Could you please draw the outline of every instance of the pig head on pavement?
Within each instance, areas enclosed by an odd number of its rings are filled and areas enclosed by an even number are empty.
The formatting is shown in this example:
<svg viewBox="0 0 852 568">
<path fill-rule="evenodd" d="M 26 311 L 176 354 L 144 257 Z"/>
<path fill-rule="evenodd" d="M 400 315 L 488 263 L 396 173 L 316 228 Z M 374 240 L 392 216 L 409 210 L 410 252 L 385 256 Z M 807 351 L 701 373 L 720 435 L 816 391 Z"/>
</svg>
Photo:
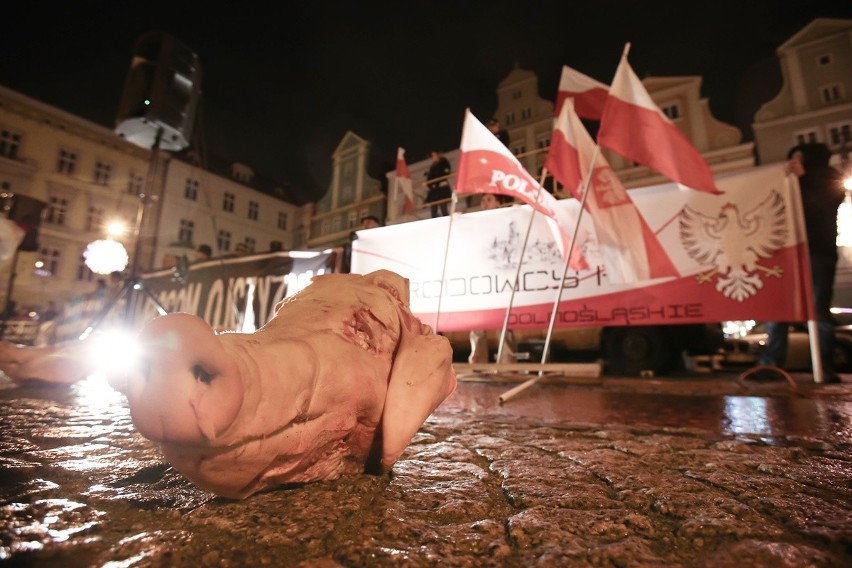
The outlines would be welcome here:
<svg viewBox="0 0 852 568">
<path fill-rule="evenodd" d="M 275 317 L 254 333 L 216 333 L 201 319 L 191 314 L 175 313 L 152 319 L 139 333 L 140 346 L 146 354 L 141 370 L 127 376 L 124 383 L 115 385 L 128 399 L 134 425 L 142 435 L 159 444 L 169 464 L 197 485 L 224 497 L 241 498 L 276 485 L 334 479 L 343 476 L 390 469 L 427 418 L 456 388 L 450 343 L 410 313 L 408 281 L 397 274 L 382 270 L 365 275 L 333 274 L 316 276 L 309 286 L 277 305 Z"/>
</svg>

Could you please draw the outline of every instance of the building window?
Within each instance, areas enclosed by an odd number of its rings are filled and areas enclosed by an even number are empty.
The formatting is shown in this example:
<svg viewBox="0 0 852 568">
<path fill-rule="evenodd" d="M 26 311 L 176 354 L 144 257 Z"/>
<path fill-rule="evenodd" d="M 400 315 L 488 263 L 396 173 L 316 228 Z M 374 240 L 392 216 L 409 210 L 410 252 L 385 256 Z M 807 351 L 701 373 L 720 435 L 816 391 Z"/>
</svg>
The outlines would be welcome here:
<svg viewBox="0 0 852 568">
<path fill-rule="evenodd" d="M 513 91 L 512 96 L 513 100 L 518 100 L 522 98 L 523 96 L 523 91 L 519 89 L 520 90 Z"/>
<path fill-rule="evenodd" d="M 326 235 L 330 233 L 330 221 L 327 219 L 323 219 L 320 225 L 320 235 Z"/>
<path fill-rule="evenodd" d="M 545 149 L 549 148 L 550 144 L 550 138 L 543 138 L 538 141 L 537 145 L 539 149 Z"/>
<path fill-rule="evenodd" d="M 36 269 L 40 272 L 38 275 L 47 276 L 53 276 L 58 272 L 61 255 L 59 249 L 48 247 L 42 247 L 40 251 L 42 266 Z"/>
<path fill-rule="evenodd" d="M 94 206 L 90 206 L 87 213 L 86 224 L 86 231 L 92 232 L 101 230 L 103 226 L 104 210 Z"/>
<path fill-rule="evenodd" d="M 230 248 L 232 236 L 230 231 L 223 230 L 219 230 L 217 234 L 217 247 L 220 251 L 224 252 L 228 252 Z"/>
<path fill-rule="evenodd" d="M 531 108 L 527 107 L 523 109 L 522 110 L 521 115 L 521 119 L 523 120 L 530 119 L 532 116 L 532 112 Z"/>
<path fill-rule="evenodd" d="M 676 102 L 672 104 L 664 105 L 661 108 L 662 112 L 671 120 L 678 120 L 681 116 L 681 112 L 679 106 Z"/>
<path fill-rule="evenodd" d="M 94 179 L 94 183 L 103 186 L 108 186 L 112 176 L 112 165 L 99 160 L 95 163 Z"/>
<path fill-rule="evenodd" d="M 831 54 L 822 54 L 817 59 L 817 66 L 827 66 L 832 64 L 833 59 Z"/>
<path fill-rule="evenodd" d="M 223 199 L 223 210 L 227 212 L 233 212 L 234 210 L 235 199 L 235 195 L 229 192 L 225 192 Z"/>
<path fill-rule="evenodd" d="M 331 230 L 333 233 L 339 231 L 341 228 L 341 218 L 338 216 L 336 214 L 332 220 L 332 223 Z"/>
<path fill-rule="evenodd" d="M 852 142 L 852 123 L 840 123 L 840 124 L 829 125 L 829 137 L 831 145 L 838 146 Z"/>
<path fill-rule="evenodd" d="M 17 158 L 21 141 L 21 136 L 19 133 L 6 129 L 2 129 L 0 132 L 0 156 L 13 159 Z"/>
<path fill-rule="evenodd" d="M 525 153 L 526 151 L 525 145 L 518 145 L 513 149 L 513 153 L 517 156 L 518 156 Z"/>
<path fill-rule="evenodd" d="M 351 228 L 356 226 L 358 222 L 357 213 L 353 210 L 348 212 L 348 227 Z"/>
<path fill-rule="evenodd" d="M 250 254 L 255 252 L 256 246 L 256 241 L 254 238 L 250 237 L 246 237 L 245 240 L 246 252 Z"/>
<path fill-rule="evenodd" d="M 57 166 L 57 172 L 71 176 L 75 174 L 78 158 L 76 153 L 66 149 L 60 149 Z"/>
<path fill-rule="evenodd" d="M 195 180 L 191 178 L 187 178 L 186 181 L 184 196 L 187 199 L 193 201 L 197 201 L 197 199 L 199 184 L 198 180 Z"/>
<path fill-rule="evenodd" d="M 815 129 L 808 130 L 804 130 L 800 131 L 794 133 L 794 145 L 798 145 L 800 144 L 818 142 L 819 140 Z"/>
<path fill-rule="evenodd" d="M 248 205 L 248 219 L 252 220 L 257 221 L 258 219 L 259 204 L 254 201 L 250 201 Z"/>
<path fill-rule="evenodd" d="M 137 172 L 131 171 L 128 176 L 127 193 L 129 195 L 141 196 L 143 194 L 144 180 L 144 176 Z"/>
<path fill-rule="evenodd" d="M 836 83 L 831 85 L 827 85 L 820 88 L 823 103 L 830 103 L 842 100 L 844 97 L 842 87 L 839 83 Z"/>
<path fill-rule="evenodd" d="M 287 221 L 288 221 L 286 212 L 279 212 L 278 215 L 277 228 L 280 230 L 287 230 Z"/>
<path fill-rule="evenodd" d="M 178 242 L 184 244 L 192 243 L 193 238 L 194 226 L 193 220 L 181 219 L 180 224 L 178 235 Z"/>
<path fill-rule="evenodd" d="M 505 121 L 507 125 L 513 124 L 515 121 L 515 116 L 513 111 L 511 111 L 506 113 L 506 121 Z"/>
<path fill-rule="evenodd" d="M 88 267 L 85 263 L 85 258 L 81 253 L 80 257 L 79 262 L 77 269 L 76 280 L 83 282 L 91 282 L 94 278 L 94 274 Z"/>
<path fill-rule="evenodd" d="M 64 227 L 69 207 L 69 202 L 67 198 L 51 196 L 48 201 L 47 212 L 44 219 L 45 222 Z"/>
</svg>

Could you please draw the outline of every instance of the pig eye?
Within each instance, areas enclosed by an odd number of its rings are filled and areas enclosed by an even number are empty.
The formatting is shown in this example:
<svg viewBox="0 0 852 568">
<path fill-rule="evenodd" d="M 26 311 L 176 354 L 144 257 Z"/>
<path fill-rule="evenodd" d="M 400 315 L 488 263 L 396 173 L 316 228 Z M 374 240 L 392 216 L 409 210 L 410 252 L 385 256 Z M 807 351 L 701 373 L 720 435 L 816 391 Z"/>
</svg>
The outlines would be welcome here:
<svg viewBox="0 0 852 568">
<path fill-rule="evenodd" d="M 199 364 L 192 365 L 192 372 L 195 379 L 207 384 L 211 383 L 214 375 L 206 370 Z"/>
</svg>

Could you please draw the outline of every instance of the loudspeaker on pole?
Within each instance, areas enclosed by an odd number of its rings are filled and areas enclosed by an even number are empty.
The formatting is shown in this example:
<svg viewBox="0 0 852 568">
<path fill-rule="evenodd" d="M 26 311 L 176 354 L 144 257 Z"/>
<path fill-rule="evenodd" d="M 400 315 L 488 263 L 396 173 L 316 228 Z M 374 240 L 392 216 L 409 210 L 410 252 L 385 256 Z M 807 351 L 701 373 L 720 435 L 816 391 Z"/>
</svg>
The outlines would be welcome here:
<svg viewBox="0 0 852 568">
<path fill-rule="evenodd" d="M 192 50 L 165 32 L 149 32 L 137 39 L 117 114 L 115 132 L 135 145 L 151 149 L 157 140 L 158 130 L 163 130 L 159 145 L 162 149 L 177 151 L 189 146 L 200 95 L 201 70 L 198 58 Z"/>
</svg>

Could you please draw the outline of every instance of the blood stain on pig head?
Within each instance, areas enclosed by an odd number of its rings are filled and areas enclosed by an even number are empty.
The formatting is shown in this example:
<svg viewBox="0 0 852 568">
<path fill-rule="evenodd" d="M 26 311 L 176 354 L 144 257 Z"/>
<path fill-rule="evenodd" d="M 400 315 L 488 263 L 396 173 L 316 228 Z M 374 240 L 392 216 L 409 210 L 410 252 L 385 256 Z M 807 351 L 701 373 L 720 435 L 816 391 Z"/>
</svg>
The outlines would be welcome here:
<svg viewBox="0 0 852 568">
<path fill-rule="evenodd" d="M 383 340 L 388 336 L 387 329 L 384 323 L 368 308 L 361 308 L 355 310 L 349 320 L 344 322 L 343 335 L 350 341 L 371 354 L 378 355 L 389 352 L 393 348 L 383 344 Z"/>
</svg>

